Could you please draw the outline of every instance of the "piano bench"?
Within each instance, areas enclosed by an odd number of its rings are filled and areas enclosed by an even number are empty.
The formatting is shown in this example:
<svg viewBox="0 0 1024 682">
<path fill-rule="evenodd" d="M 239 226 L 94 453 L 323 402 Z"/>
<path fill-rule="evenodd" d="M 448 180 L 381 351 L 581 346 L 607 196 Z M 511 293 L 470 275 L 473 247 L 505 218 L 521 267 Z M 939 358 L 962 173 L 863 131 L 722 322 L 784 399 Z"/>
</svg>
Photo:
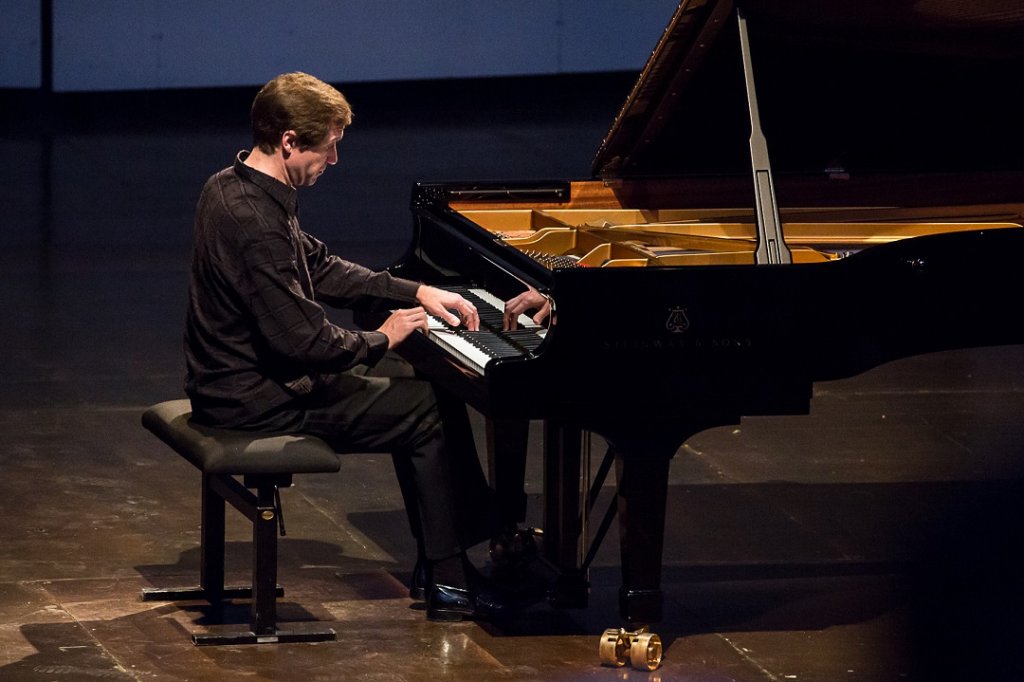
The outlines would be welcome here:
<svg viewBox="0 0 1024 682">
<path fill-rule="evenodd" d="M 258 433 L 209 428 L 192 423 L 190 400 L 183 399 L 159 403 L 146 410 L 142 416 L 142 425 L 202 472 L 200 587 L 181 588 L 144 588 L 141 595 L 144 601 L 170 601 L 204 599 L 216 607 L 231 598 L 251 598 L 249 629 L 238 632 L 193 634 L 192 639 L 196 645 L 263 643 L 335 640 L 334 630 L 327 628 L 295 630 L 279 630 L 276 621 L 276 598 L 284 593 L 277 585 L 277 534 L 279 525 L 284 536 L 279 488 L 290 486 L 295 473 L 332 473 L 340 470 L 339 457 L 325 442 L 313 436 Z M 251 586 L 225 588 L 224 584 L 225 560 L 225 503 L 229 503 L 252 523 L 253 560 Z"/>
</svg>

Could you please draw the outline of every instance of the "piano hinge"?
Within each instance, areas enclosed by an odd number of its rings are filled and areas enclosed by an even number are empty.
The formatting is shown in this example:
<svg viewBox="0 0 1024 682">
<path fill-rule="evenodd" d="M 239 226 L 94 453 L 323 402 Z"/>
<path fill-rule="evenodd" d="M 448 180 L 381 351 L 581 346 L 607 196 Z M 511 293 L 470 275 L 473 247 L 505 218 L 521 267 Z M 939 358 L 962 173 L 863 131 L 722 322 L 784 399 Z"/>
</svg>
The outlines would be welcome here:
<svg viewBox="0 0 1024 682">
<path fill-rule="evenodd" d="M 515 186 L 448 186 L 444 188 L 444 197 L 449 200 L 460 201 L 519 201 L 542 202 L 564 202 L 570 200 L 570 190 L 568 182 L 553 185 Z"/>
<path fill-rule="evenodd" d="M 412 202 L 413 207 L 421 207 L 447 200 L 445 189 L 442 185 L 417 184 L 413 193 Z"/>
</svg>

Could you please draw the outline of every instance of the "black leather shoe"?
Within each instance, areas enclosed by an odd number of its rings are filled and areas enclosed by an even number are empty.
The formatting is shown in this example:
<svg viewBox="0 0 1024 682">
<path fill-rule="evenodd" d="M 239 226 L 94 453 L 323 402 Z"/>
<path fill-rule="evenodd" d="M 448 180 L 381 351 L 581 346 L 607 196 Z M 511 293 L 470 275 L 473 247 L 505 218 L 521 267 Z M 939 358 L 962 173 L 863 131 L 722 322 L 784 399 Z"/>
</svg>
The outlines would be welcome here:
<svg viewBox="0 0 1024 682">
<path fill-rule="evenodd" d="M 433 621 L 460 621 L 464 619 L 483 620 L 500 618 L 507 613 L 507 607 L 497 596 L 485 591 L 477 593 L 470 590 L 441 585 L 433 585 L 427 592 L 427 619 Z"/>
<path fill-rule="evenodd" d="M 416 601 L 426 601 L 427 591 L 431 581 L 430 576 L 429 562 L 421 558 L 417 560 L 412 575 L 409 590 L 409 597 Z"/>
</svg>

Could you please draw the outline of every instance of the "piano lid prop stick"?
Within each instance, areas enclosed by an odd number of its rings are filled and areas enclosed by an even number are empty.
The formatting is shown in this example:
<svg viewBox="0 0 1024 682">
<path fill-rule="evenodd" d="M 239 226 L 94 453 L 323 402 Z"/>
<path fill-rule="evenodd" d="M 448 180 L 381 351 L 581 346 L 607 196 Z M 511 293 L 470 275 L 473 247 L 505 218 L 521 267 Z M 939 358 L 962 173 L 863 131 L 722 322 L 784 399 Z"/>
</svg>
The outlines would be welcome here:
<svg viewBox="0 0 1024 682">
<path fill-rule="evenodd" d="M 755 205 L 757 220 L 757 247 L 755 253 L 755 264 L 771 264 L 792 263 L 792 257 L 783 237 L 774 188 L 766 141 L 761 128 L 755 88 L 746 20 L 741 10 L 737 9 L 737 15 L 751 127 L 750 145 L 755 193 Z"/>
</svg>

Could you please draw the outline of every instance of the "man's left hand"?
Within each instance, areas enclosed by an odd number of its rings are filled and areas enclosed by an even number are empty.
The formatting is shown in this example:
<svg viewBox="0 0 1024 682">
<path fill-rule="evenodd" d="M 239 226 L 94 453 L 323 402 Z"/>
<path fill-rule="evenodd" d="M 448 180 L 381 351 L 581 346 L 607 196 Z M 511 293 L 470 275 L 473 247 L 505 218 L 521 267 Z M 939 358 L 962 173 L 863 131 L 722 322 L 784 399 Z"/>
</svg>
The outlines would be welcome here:
<svg viewBox="0 0 1024 682">
<path fill-rule="evenodd" d="M 479 315 L 474 305 L 458 294 L 426 285 L 421 285 L 417 291 L 416 296 L 417 300 L 427 312 L 442 319 L 452 326 L 459 326 L 460 324 L 470 331 L 477 331 L 479 327 Z"/>
</svg>

